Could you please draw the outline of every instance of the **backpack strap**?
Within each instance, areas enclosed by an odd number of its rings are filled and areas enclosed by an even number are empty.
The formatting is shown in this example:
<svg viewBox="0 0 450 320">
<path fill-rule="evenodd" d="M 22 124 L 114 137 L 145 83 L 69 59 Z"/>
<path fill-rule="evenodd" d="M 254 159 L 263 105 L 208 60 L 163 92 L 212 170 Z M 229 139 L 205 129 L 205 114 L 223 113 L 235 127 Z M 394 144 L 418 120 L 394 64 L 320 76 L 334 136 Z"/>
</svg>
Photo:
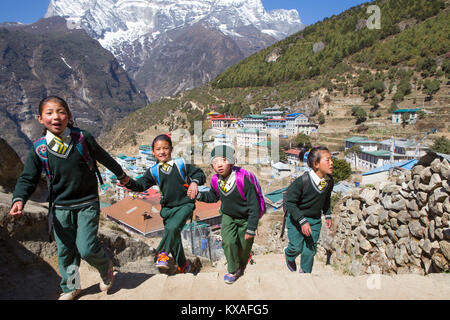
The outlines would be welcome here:
<svg viewBox="0 0 450 320">
<path fill-rule="evenodd" d="M 215 192 L 217 196 L 219 196 L 218 185 L 218 181 L 219 179 L 218 174 L 214 174 L 211 178 L 211 183 L 210 181 L 211 186 Z"/>
<path fill-rule="evenodd" d="M 260 217 L 265 213 L 266 209 L 263 192 L 259 182 L 255 174 L 242 168 L 234 166 L 232 170 L 236 172 L 236 185 L 239 192 L 243 200 L 246 200 L 244 189 L 244 178 L 247 177 L 248 179 L 255 188 L 257 193 L 258 201 L 260 209 Z"/>
<path fill-rule="evenodd" d="M 187 182 L 185 171 L 186 171 L 186 167 L 184 158 L 176 158 L 175 157 L 174 162 L 177 166 L 178 170 L 180 174 L 180 175 L 185 182 Z"/>
<path fill-rule="evenodd" d="M 158 186 L 160 186 L 159 173 L 159 169 L 160 163 L 158 162 L 150 168 L 150 172 L 154 180 L 157 182 Z"/>
<path fill-rule="evenodd" d="M 50 181 L 54 178 L 51 172 L 48 159 L 47 146 L 46 140 L 45 136 L 38 139 L 33 142 L 33 147 L 40 160 L 42 164 L 42 169 L 46 175 L 47 179 Z"/>
<path fill-rule="evenodd" d="M 95 171 L 97 176 L 100 183 L 101 184 L 103 184 L 103 180 L 100 173 L 96 163 L 95 159 L 90 155 L 89 148 L 87 141 L 82 132 L 79 128 L 73 127 L 71 129 L 70 135 L 71 137 L 74 141 L 77 149 L 81 156 L 88 166 L 91 171 Z"/>
</svg>

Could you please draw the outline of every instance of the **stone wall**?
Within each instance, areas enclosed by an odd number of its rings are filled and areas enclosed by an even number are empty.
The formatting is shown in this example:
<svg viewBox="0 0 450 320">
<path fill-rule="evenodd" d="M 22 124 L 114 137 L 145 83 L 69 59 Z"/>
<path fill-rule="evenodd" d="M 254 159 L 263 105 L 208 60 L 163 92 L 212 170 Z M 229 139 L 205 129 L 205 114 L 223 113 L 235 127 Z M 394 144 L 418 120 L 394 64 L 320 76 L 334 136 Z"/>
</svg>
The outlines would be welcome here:
<svg viewBox="0 0 450 320">
<path fill-rule="evenodd" d="M 450 166 L 448 160 L 437 158 L 428 166 L 417 165 L 410 171 L 405 171 L 387 181 L 382 182 L 371 188 L 355 188 L 338 202 L 333 211 L 333 227 L 329 230 L 323 227 L 319 243 L 319 253 L 332 264 L 343 267 L 344 271 L 355 275 L 375 273 L 385 274 L 402 273 L 428 274 L 434 272 L 448 272 L 450 268 L 450 230 L 449 226 L 450 210 L 450 188 L 449 184 Z"/>
</svg>

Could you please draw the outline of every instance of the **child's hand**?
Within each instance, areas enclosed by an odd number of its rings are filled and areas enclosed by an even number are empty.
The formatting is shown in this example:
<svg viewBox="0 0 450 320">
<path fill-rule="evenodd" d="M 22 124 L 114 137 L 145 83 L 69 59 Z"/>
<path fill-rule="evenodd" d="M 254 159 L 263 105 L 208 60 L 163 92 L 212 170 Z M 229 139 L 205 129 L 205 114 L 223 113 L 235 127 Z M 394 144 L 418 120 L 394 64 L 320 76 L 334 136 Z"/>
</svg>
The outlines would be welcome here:
<svg viewBox="0 0 450 320">
<path fill-rule="evenodd" d="M 332 224 L 332 220 L 330 219 L 326 219 L 326 226 L 329 230 L 331 228 Z"/>
<path fill-rule="evenodd" d="M 250 240 L 250 239 L 254 238 L 254 235 L 245 234 L 245 240 Z"/>
<path fill-rule="evenodd" d="M 312 233 L 310 226 L 310 225 L 308 222 L 306 223 L 305 224 L 301 226 L 301 230 L 304 235 L 306 236 L 310 236 Z"/>
<path fill-rule="evenodd" d="M 16 201 L 11 208 L 9 213 L 10 215 L 19 217 L 23 216 L 23 202 L 21 201 Z"/>
<path fill-rule="evenodd" d="M 191 199 L 195 199 L 198 193 L 198 187 L 197 183 L 193 182 L 192 182 L 189 187 L 187 191 L 187 196 Z"/>
<path fill-rule="evenodd" d="M 127 175 L 121 179 L 120 178 L 120 182 L 118 184 L 119 186 L 123 186 L 127 184 L 130 180 L 130 177 Z"/>
</svg>

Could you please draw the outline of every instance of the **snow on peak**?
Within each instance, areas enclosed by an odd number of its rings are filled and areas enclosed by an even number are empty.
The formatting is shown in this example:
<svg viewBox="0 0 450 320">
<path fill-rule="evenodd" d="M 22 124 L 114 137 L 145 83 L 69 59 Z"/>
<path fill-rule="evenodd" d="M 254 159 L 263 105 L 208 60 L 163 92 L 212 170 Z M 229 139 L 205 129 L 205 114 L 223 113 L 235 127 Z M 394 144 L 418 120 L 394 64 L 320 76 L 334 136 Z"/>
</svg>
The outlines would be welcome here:
<svg viewBox="0 0 450 320">
<path fill-rule="evenodd" d="M 304 27 L 296 10 L 280 10 L 266 11 L 263 6 L 261 0 L 51 0 L 45 17 L 62 16 L 71 21 L 75 21 L 106 48 L 110 50 L 114 47 L 125 42 L 131 43 L 146 36 L 150 42 L 166 31 L 190 25 L 203 20 L 225 34 L 239 36 L 238 28 L 251 25 L 264 33 L 269 34 L 279 40 L 295 32 L 300 30 Z"/>
</svg>

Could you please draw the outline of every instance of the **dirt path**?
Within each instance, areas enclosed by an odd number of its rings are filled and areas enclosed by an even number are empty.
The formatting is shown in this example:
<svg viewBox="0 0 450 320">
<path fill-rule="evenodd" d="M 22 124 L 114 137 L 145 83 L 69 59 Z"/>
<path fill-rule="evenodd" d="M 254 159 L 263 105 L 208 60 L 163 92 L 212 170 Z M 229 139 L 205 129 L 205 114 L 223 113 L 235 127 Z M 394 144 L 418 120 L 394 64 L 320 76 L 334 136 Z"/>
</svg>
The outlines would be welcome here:
<svg viewBox="0 0 450 320">
<path fill-rule="evenodd" d="M 109 295 L 99 291 L 98 286 L 99 277 L 97 272 L 91 269 L 86 263 L 82 263 L 80 271 L 83 291 L 80 300 L 150 300 L 154 299 L 171 300 L 194 300 L 198 299 L 215 300 L 273 300 L 322 299 L 370 300 L 385 299 L 391 300 L 402 299 L 448 299 L 450 295 L 450 274 L 435 274 L 423 276 L 409 274 L 392 276 L 378 275 L 372 276 L 368 275 L 355 277 L 339 274 L 330 267 L 317 260 L 312 274 L 301 274 L 289 272 L 285 266 L 282 254 L 270 254 L 266 255 L 254 256 L 255 264 L 249 265 L 245 274 L 232 285 L 225 284 L 223 278 L 227 268 L 224 264 L 219 264 L 214 271 L 170 276 L 159 274 L 150 275 L 134 273 L 116 273 L 116 281 Z M 149 261 L 149 267 L 153 263 Z"/>
</svg>

